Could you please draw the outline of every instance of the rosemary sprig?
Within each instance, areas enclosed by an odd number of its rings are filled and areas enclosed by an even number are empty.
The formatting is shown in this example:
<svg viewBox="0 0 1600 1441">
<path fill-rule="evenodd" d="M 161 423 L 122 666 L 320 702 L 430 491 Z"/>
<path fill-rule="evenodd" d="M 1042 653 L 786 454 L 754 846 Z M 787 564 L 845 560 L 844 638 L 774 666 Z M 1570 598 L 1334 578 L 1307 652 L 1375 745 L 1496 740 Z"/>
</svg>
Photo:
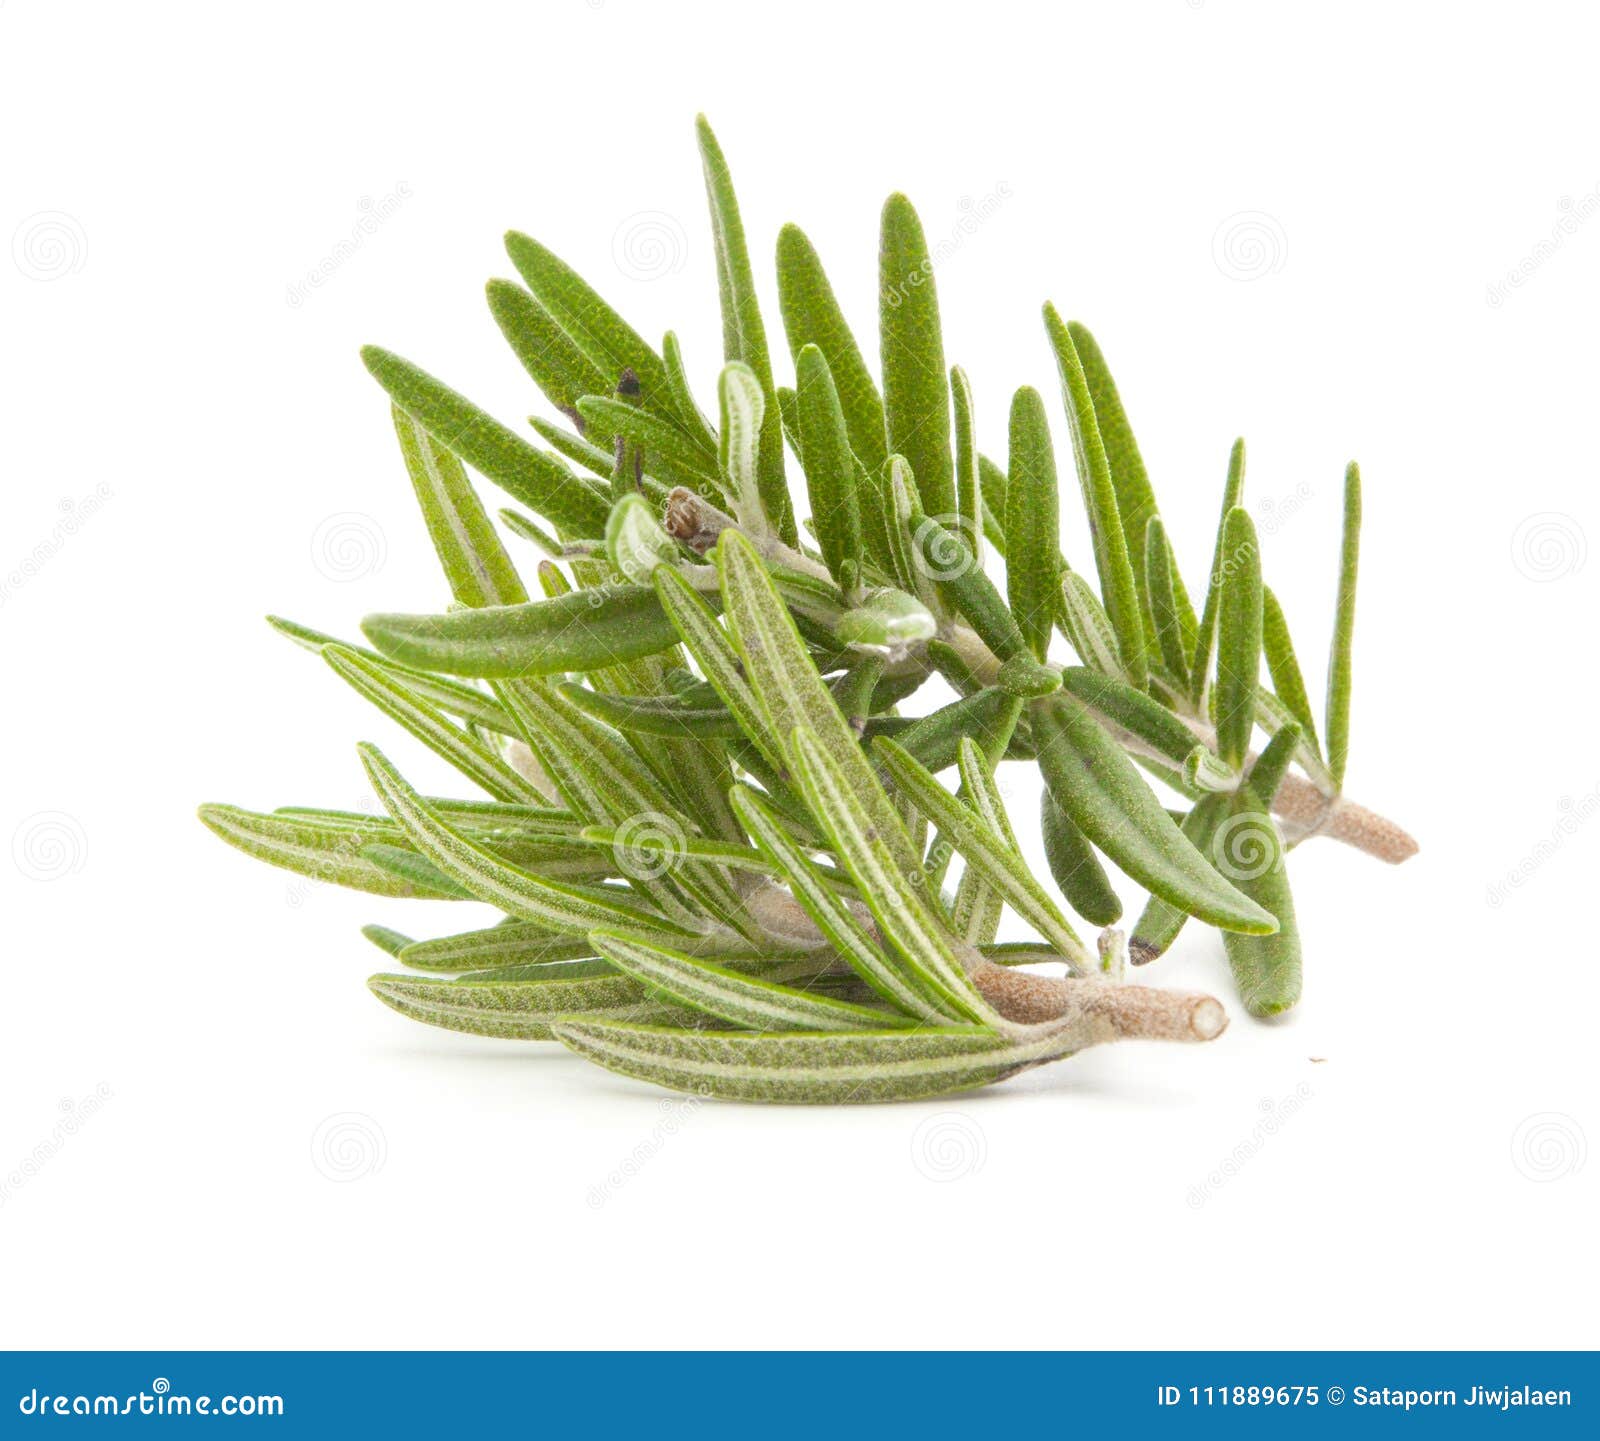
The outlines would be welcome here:
<svg viewBox="0 0 1600 1441">
<path fill-rule="evenodd" d="M 1284 857 L 1295 844 L 1324 833 L 1395 862 L 1415 848 L 1400 829 L 1345 799 L 1361 491 L 1349 467 L 1326 712 L 1319 733 L 1285 614 L 1263 579 L 1258 535 L 1242 507 L 1244 444 L 1235 444 L 1198 618 L 1119 391 L 1094 336 L 1045 307 L 1077 482 L 1094 542 L 1084 570 L 1060 551 L 1058 471 L 1047 404 L 1031 387 L 1013 396 L 1003 469 L 980 451 L 971 381 L 945 358 L 930 251 L 910 200 L 891 195 L 881 215 L 879 387 L 808 239 L 792 225 L 777 237 L 778 290 L 795 387 L 778 385 L 729 166 L 703 117 L 697 131 L 713 232 L 724 341 L 714 423 L 700 410 L 675 336 L 654 349 L 563 261 L 525 234 L 506 239 L 517 281 L 492 280 L 487 303 L 514 355 L 563 423 L 534 416 L 531 441 L 401 356 L 368 347 L 453 608 L 367 617 L 368 649 L 286 620 L 272 623 L 473 783 L 475 801 L 421 796 L 374 746 L 360 752 L 386 816 L 299 807 L 263 814 L 206 805 L 201 819 L 231 845 L 296 873 L 384 896 L 488 902 L 502 922 L 422 941 L 380 925 L 364 934 L 405 970 L 372 977 L 371 990 L 401 1014 L 456 1031 L 560 1043 L 605 1067 L 668 1087 L 747 1100 L 825 1102 L 901 1099 L 978 1086 L 1121 1037 L 1209 1041 L 1227 1022 L 1217 1000 L 1126 983 L 1121 965 L 1154 961 L 1191 916 L 1220 929 L 1245 1009 L 1274 1015 L 1299 999 L 1303 961 Z M 1025 864 L 994 775 L 1000 763 L 1040 767 L 1044 847 L 1061 902 Z M 546 551 L 531 593 L 476 492 L 469 467 L 525 508 L 501 513 L 508 529 Z M 1086 944 L 1070 917 L 1109 927 L 1122 915 L 1108 863 L 1150 891 L 1127 946 L 1113 930 Z M 908 715 L 900 707 L 937 674 L 959 695 Z M 809 515 L 803 528 L 786 476 L 785 445 L 799 463 Z M 1006 908 L 1039 939 L 994 945 Z M 1007 562 L 1002 586 L 985 573 L 990 555 Z"/>
</svg>

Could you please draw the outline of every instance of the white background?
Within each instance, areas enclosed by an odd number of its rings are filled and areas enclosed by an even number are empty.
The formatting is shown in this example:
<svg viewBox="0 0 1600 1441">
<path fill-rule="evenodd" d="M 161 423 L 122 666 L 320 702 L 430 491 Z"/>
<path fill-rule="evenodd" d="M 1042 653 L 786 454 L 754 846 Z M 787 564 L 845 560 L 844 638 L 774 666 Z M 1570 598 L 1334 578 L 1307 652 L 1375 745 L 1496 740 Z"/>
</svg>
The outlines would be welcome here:
<svg viewBox="0 0 1600 1441">
<path fill-rule="evenodd" d="M 464 5 L 72 6 L 8 0 L 0 10 L 3 455 L 0 629 L 7 675 L 0 867 L 6 934 L 0 1025 L 1 1342 L 56 1346 L 1022 1345 L 1027 1346 L 1594 1346 L 1597 1089 L 1595 654 L 1600 173 L 1591 6 L 1284 7 L 1211 0 L 1140 5 Z M 515 424 L 536 402 L 481 301 L 507 226 L 530 230 L 576 264 L 649 336 L 677 327 L 702 395 L 712 394 L 721 337 L 691 117 L 708 111 L 732 164 L 778 350 L 771 244 L 784 220 L 805 225 L 870 342 L 879 202 L 906 189 L 937 244 L 948 353 L 975 377 L 985 448 L 999 451 L 1012 387 L 1055 388 L 1037 310 L 1046 297 L 1094 327 L 1118 375 L 1192 588 L 1204 566 L 1229 442 L 1244 433 L 1267 566 L 1320 691 L 1344 461 L 1359 456 L 1368 488 L 1349 789 L 1414 829 L 1423 853 L 1397 870 L 1321 841 L 1292 863 L 1308 954 L 1305 1004 L 1283 1025 L 1236 1020 L 1211 1048 L 1117 1047 L 943 1103 L 837 1111 L 683 1104 L 548 1048 L 460 1037 L 402 1021 L 362 986 L 385 960 L 356 934 L 366 920 L 439 934 L 464 918 L 299 882 L 223 847 L 192 818 L 196 802 L 364 804 L 355 741 L 375 738 L 417 779 L 444 785 L 442 766 L 261 621 L 269 610 L 351 636 L 364 611 L 442 605 L 444 594 L 360 342 L 400 349 Z M 1195 926 L 1149 979 L 1231 992 L 1217 937 Z M 355 1112 L 344 1182 L 324 1142 Z M 1022 771 L 1007 781 L 1028 834 L 1033 802 Z M 1068 508 L 1067 554 L 1086 554 L 1080 515 Z"/>
</svg>

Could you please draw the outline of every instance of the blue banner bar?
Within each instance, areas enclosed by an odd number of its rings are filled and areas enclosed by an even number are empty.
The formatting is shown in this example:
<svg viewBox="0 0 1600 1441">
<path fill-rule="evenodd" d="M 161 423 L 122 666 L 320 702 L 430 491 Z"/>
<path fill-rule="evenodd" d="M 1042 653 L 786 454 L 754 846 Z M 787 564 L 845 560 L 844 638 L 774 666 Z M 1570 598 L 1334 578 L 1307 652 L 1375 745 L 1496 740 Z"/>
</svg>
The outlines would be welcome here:
<svg viewBox="0 0 1600 1441">
<path fill-rule="evenodd" d="M 1096 1426 L 1178 1437 L 1314 1434 L 1599 1436 L 1596 1352 L 688 1353 L 15 1352 L 0 1354 L 0 1435 L 160 1428 L 172 1435 L 206 1427 L 294 1436 L 472 1434 L 488 1426 L 524 1435 L 570 1428 L 601 1434 L 684 1430 L 759 1438 L 937 1436 L 1066 1438 Z"/>
</svg>

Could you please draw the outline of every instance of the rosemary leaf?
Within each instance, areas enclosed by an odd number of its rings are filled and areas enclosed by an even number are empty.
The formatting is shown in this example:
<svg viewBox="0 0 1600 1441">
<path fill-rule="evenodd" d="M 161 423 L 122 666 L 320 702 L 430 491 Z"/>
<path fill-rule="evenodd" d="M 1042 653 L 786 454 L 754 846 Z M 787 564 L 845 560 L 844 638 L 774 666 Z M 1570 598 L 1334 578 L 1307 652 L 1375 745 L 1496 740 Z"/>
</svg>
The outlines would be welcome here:
<svg viewBox="0 0 1600 1441">
<path fill-rule="evenodd" d="M 1143 689 L 1147 672 L 1140 604 L 1128 547 L 1103 442 L 1097 424 L 1089 384 L 1071 334 L 1052 305 L 1044 307 L 1045 322 L 1056 357 L 1084 504 L 1089 517 L 1095 560 L 1105 609 L 1118 642 L 1118 650 L 1130 683 Z"/>
<path fill-rule="evenodd" d="M 873 744 L 884 759 L 896 783 L 939 830 L 1027 922 L 1056 948 L 1072 969 L 1083 975 L 1093 970 L 1092 959 L 1070 925 L 1027 867 L 1017 850 L 1004 811 L 976 748 L 970 740 L 962 741 L 962 774 L 971 803 L 965 804 L 939 786 L 937 780 L 891 740 L 882 737 Z"/>
<path fill-rule="evenodd" d="M 1008 471 L 1007 570 L 1010 610 L 1036 660 L 1045 660 L 1054 625 L 1060 564 L 1057 477 L 1043 401 L 1034 389 L 1022 386 L 1013 397 L 1010 420 L 1010 449 Z"/>
<path fill-rule="evenodd" d="M 1280 1014 L 1298 1002 L 1302 986 L 1302 957 L 1300 940 L 1279 832 L 1266 807 L 1248 784 L 1224 800 L 1228 811 L 1212 838 L 1210 852 L 1221 870 L 1234 879 L 1239 888 L 1276 918 L 1278 927 L 1274 935 L 1246 936 L 1225 932 L 1223 937 L 1234 978 L 1247 1012 L 1258 1017 Z"/>
<path fill-rule="evenodd" d="M 849 1031 L 880 1030 L 913 1024 L 910 1018 L 785 986 L 608 931 L 596 930 L 590 935 L 601 954 L 648 989 L 738 1027 L 763 1031 Z"/>
<path fill-rule="evenodd" d="M 608 393 L 617 382 L 617 372 L 597 366 L 549 310 L 521 286 L 509 280 L 495 279 L 487 283 L 486 296 L 493 318 L 521 364 L 551 404 L 561 412 L 570 414 L 583 396 Z M 602 445 L 610 444 L 610 434 L 601 430 L 588 438 Z"/>
<path fill-rule="evenodd" d="M 727 739 L 744 735 L 737 717 L 719 699 L 709 703 L 691 703 L 674 696 L 632 696 L 603 693 L 575 683 L 564 683 L 559 686 L 560 693 L 579 708 L 617 728 L 685 739 Z"/>
<path fill-rule="evenodd" d="M 321 653 L 331 669 L 361 694 L 497 800 L 541 805 L 546 799 L 540 791 L 485 746 L 445 720 L 443 716 L 385 669 L 338 645 L 328 645 Z"/>
<path fill-rule="evenodd" d="M 885 202 L 881 216 L 879 271 L 880 299 L 880 335 L 888 451 L 904 455 L 911 468 L 924 512 L 933 517 L 954 520 L 957 512 L 950 433 L 951 417 L 933 266 L 922 226 L 908 198 L 896 193 Z"/>
<path fill-rule="evenodd" d="M 785 543 L 797 544 L 798 536 L 784 471 L 782 427 L 766 338 L 739 210 L 724 155 L 704 115 L 697 117 L 696 126 L 714 236 L 723 314 L 724 360 L 746 366 L 758 381 L 764 405 L 758 445 L 758 488 L 762 507 Z"/>
<path fill-rule="evenodd" d="M 800 726 L 793 736 L 798 778 L 808 806 L 819 821 L 883 935 L 905 961 L 937 984 L 940 1003 L 965 1018 L 988 1023 L 996 1018 L 968 979 L 955 939 L 936 913 L 919 851 L 912 847 L 898 816 L 890 809 L 891 835 L 867 814 L 844 772 L 811 730 Z M 907 867 L 897 853 L 910 850 L 912 862 Z"/>
<path fill-rule="evenodd" d="M 1353 641 L 1361 518 L 1360 468 L 1352 461 L 1345 472 L 1343 522 L 1336 618 L 1329 667 L 1325 724 L 1326 728 L 1328 769 L 1336 789 L 1342 789 L 1348 753 Z"/>
<path fill-rule="evenodd" d="M 1113 925 L 1122 915 L 1122 905 L 1088 839 L 1056 801 L 1047 788 L 1041 791 L 1041 828 L 1046 860 L 1052 875 L 1072 909 L 1090 923 L 1103 927 Z"/>
<path fill-rule="evenodd" d="M 392 408 L 392 417 L 410 478 L 435 548 L 456 601 L 469 607 L 525 603 L 529 596 L 457 457 L 435 444 L 425 428 L 397 406 Z"/>
<path fill-rule="evenodd" d="M 1215 696 L 1215 718 L 1218 754 L 1227 765 L 1239 769 L 1248 749 L 1253 728 L 1262 638 L 1262 591 L 1259 547 L 1253 522 L 1241 506 L 1230 510 L 1223 526 L 1225 561 L 1218 608 L 1217 685 Z"/>
<path fill-rule="evenodd" d="M 1123 666 L 1117 637 L 1098 599 L 1082 577 L 1068 570 L 1061 577 L 1061 626 L 1069 642 L 1086 665 L 1109 677 L 1124 678 L 1128 675 Z"/>
<path fill-rule="evenodd" d="M 385 838 L 398 838 L 398 832 L 383 820 L 370 817 L 365 831 L 329 826 L 295 816 L 249 812 L 233 805 L 205 804 L 198 809 L 199 820 L 224 841 L 255 858 L 306 877 L 378 895 L 396 897 L 455 898 L 453 892 L 425 890 L 379 866 L 362 854 L 364 845 Z"/>
<path fill-rule="evenodd" d="M 1276 928 L 1272 915 L 1232 885 L 1187 841 L 1123 753 L 1073 697 L 1061 695 L 1032 703 L 1031 718 L 1040 767 L 1053 797 L 1096 847 L 1147 889 L 1215 926 L 1265 934 Z"/>
<path fill-rule="evenodd" d="M 1245 471 L 1245 447 L 1242 439 L 1237 439 L 1231 449 L 1221 511 L 1206 597 L 1196 636 L 1193 667 L 1190 674 L 1190 698 L 1197 705 L 1204 700 L 1216 639 L 1217 621 L 1227 557 L 1226 526 L 1229 513 L 1241 504 Z"/>
<path fill-rule="evenodd" d="M 1301 742 L 1320 757 L 1313 715 L 1287 622 L 1279 602 L 1269 586 L 1262 585 L 1262 631 L 1263 647 L 1276 696 L 1296 722 Z"/>
<path fill-rule="evenodd" d="M 1071 1053 L 1080 1040 L 1057 1035 L 1018 1044 L 985 1027 L 966 1026 L 871 1033 L 788 1033 L 774 1036 L 692 1031 L 576 1017 L 553 1025 L 556 1038 L 580 1055 L 619 1073 L 681 1091 L 735 1100 L 780 1103 L 865 1103 L 917 1099 L 988 1084 L 1028 1067 Z"/>
<path fill-rule="evenodd" d="M 1158 519 L 1157 506 L 1146 468 L 1117 388 L 1098 343 L 1087 328 L 1076 321 L 1066 326 L 1088 385 L 1098 432 L 1102 440 L 1134 582 L 1148 617 L 1153 614 L 1153 594 L 1147 589 L 1149 525 Z M 1189 604 L 1179 577 L 1175 586 L 1185 608 Z"/>
<path fill-rule="evenodd" d="M 828 363 L 819 347 L 808 343 L 797 355 L 797 410 L 811 514 L 823 562 L 848 599 L 860 588 L 863 562 L 859 463 L 851 450 L 843 411 Z"/>
<path fill-rule="evenodd" d="M 940 1024 L 966 1017 L 961 1007 L 951 1004 L 939 976 L 911 956 L 895 961 L 869 935 L 848 905 L 829 887 L 821 873 L 762 798 L 747 787 L 735 787 L 733 806 L 754 840 L 782 871 L 795 899 L 840 956 L 875 992 L 907 1015 L 929 1023 Z"/>
<path fill-rule="evenodd" d="M 621 584 L 571 592 L 550 600 L 433 615 L 377 614 L 364 618 L 362 629 L 379 651 L 402 662 L 457 675 L 494 678 L 552 674 L 611 666 L 670 649 L 679 637 L 650 586 Z"/>
<path fill-rule="evenodd" d="M 1183 685 L 1190 675 L 1197 624 L 1186 595 L 1181 592 L 1181 581 L 1160 516 L 1151 516 L 1144 543 L 1145 592 L 1152 625 L 1163 665 Z"/>
<path fill-rule="evenodd" d="M 670 420 L 675 418 L 663 363 L 646 341 L 565 263 L 533 238 L 513 230 L 505 236 L 505 248 L 524 283 L 606 381 L 594 391 L 610 394 L 626 371 L 632 371 L 638 383 L 638 402 L 658 418 Z M 585 533 L 593 533 L 593 527 L 584 527 Z"/>
<path fill-rule="evenodd" d="M 883 402 L 875 380 L 840 309 L 820 261 L 808 238 L 792 223 L 780 231 L 777 244 L 778 286 L 781 312 L 792 357 L 798 362 L 799 352 L 809 343 L 820 348 L 835 382 L 852 449 L 869 473 L 881 472 L 888 458 Z"/>
<path fill-rule="evenodd" d="M 560 526 L 580 534 L 597 534 L 604 526 L 607 499 L 591 482 L 568 471 L 558 460 L 540 451 L 447 386 L 400 356 L 370 345 L 361 351 L 366 367 L 398 407 L 414 418 L 439 444 L 468 463 L 521 502 Z"/>
<path fill-rule="evenodd" d="M 740 533 L 725 531 L 717 546 L 717 560 L 731 633 L 757 701 L 767 721 L 767 733 L 792 764 L 796 727 L 805 727 L 843 776 L 858 811 L 878 834 L 901 870 L 920 875 L 920 860 L 847 721 L 843 717 L 812 662 L 790 616 L 752 545 Z"/>
<path fill-rule="evenodd" d="M 584 889 L 541 880 L 507 864 L 444 822 L 410 787 L 375 746 L 363 745 L 359 750 L 376 793 L 412 843 L 450 879 L 506 913 L 562 931 L 585 931 L 596 926 L 620 924 L 634 930 L 683 930 L 658 915 Z"/>
<path fill-rule="evenodd" d="M 388 927 L 375 924 L 362 926 L 362 936 L 391 957 L 398 957 L 401 951 L 413 942 L 411 938 Z"/>
<path fill-rule="evenodd" d="M 1143 692 L 1122 681 L 1085 667 L 1068 667 L 1062 670 L 1062 687 L 1092 707 L 1109 721 L 1151 746 L 1162 755 L 1180 764 L 1186 761 L 1198 744 L 1195 734 L 1169 710 Z"/>
</svg>

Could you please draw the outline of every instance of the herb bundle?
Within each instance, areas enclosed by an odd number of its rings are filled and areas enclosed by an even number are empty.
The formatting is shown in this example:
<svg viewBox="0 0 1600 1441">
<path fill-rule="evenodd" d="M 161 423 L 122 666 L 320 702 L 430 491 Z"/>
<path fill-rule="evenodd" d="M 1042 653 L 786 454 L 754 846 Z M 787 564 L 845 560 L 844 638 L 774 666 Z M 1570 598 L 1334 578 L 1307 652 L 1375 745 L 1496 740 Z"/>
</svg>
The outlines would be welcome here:
<svg viewBox="0 0 1600 1441">
<path fill-rule="evenodd" d="M 1217 536 L 1196 605 L 1187 588 L 1114 382 L 1090 332 L 1044 308 L 1093 555 L 1078 569 L 1060 552 L 1058 467 L 1045 400 L 1029 387 L 1013 397 L 1002 463 L 980 451 L 967 375 L 946 365 L 929 250 L 911 203 L 893 195 L 881 214 L 880 384 L 866 363 L 809 240 L 791 225 L 778 237 L 778 285 L 795 386 L 778 386 L 729 171 L 704 119 L 698 133 L 711 212 L 726 352 L 711 417 L 700 409 L 673 333 L 654 349 L 553 253 L 521 233 L 506 240 L 520 282 L 491 281 L 488 305 L 512 350 L 564 424 L 533 417 L 536 445 L 399 355 L 369 347 L 365 365 L 388 394 L 401 452 L 455 604 L 443 614 L 374 614 L 357 646 L 281 619 L 272 622 L 471 781 L 476 799 L 421 796 L 373 745 L 360 754 L 387 817 L 297 806 L 262 814 L 210 804 L 200 816 L 223 839 L 277 866 L 380 895 L 487 902 L 505 915 L 498 925 L 420 941 L 374 925 L 365 934 L 408 969 L 368 983 L 401 1014 L 457 1031 L 561 1043 L 605 1067 L 672 1088 L 754 1101 L 833 1102 L 908 1098 L 973 1087 L 1117 1038 L 1209 1041 L 1227 1024 L 1217 999 L 1129 983 L 1126 968 L 1159 958 L 1190 917 L 1220 929 L 1244 1008 L 1259 1017 L 1286 1011 L 1301 995 L 1301 947 L 1283 855 L 1308 837 L 1330 835 L 1393 863 L 1415 849 L 1401 830 L 1344 798 L 1360 502 L 1359 472 L 1349 467 L 1327 707 L 1320 734 L 1281 607 L 1263 581 L 1257 535 L 1242 501 L 1244 446 L 1229 457 Z M 1025 864 L 995 775 L 1000 763 L 1037 764 L 1044 782 L 1040 823 L 1053 889 Z M 543 550 L 533 598 L 475 491 L 467 466 L 514 498 L 505 529 Z M 1127 937 L 1107 861 L 1150 893 Z M 935 674 L 957 698 L 920 716 L 901 708 Z M 996 942 L 1008 907 L 1038 940 Z M 788 474 L 798 464 L 809 521 L 802 523 Z M 1004 591 L 987 574 L 990 557 L 1004 561 Z M 1100 932 L 1087 944 L 1071 914 Z"/>
</svg>

